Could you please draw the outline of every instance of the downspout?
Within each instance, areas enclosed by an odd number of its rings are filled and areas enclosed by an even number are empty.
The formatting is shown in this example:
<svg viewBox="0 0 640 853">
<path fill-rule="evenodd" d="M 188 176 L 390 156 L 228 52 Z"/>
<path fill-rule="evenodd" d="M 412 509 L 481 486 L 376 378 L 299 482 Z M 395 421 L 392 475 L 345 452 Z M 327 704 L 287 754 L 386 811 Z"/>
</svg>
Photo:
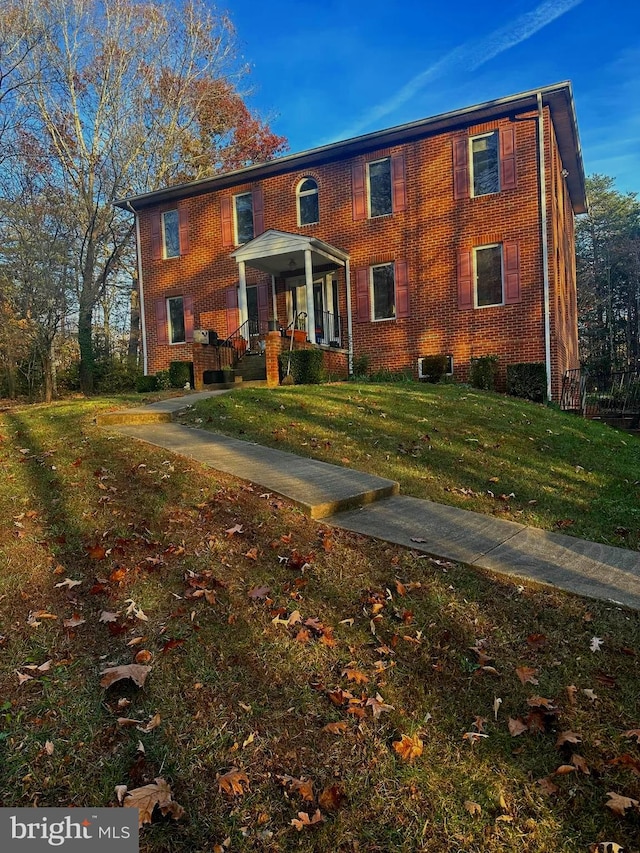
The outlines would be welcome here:
<svg viewBox="0 0 640 853">
<path fill-rule="evenodd" d="M 542 251 L 543 277 L 543 302 L 544 324 L 545 361 L 547 381 L 547 398 L 550 402 L 552 397 L 551 354 L 550 297 L 549 262 L 547 219 L 546 165 L 544 137 L 544 117 L 541 91 L 537 94 L 538 114 L 538 151 L 540 182 L 540 220 Z"/>
<path fill-rule="evenodd" d="M 348 345 L 348 376 L 353 375 L 353 337 L 352 332 L 353 328 L 351 298 L 350 271 L 350 261 L 348 257 L 345 262 L 346 295 L 347 311 L 347 323 Z"/>
<path fill-rule="evenodd" d="M 128 210 L 134 214 L 136 230 L 136 246 L 138 273 L 138 278 L 140 305 L 141 333 L 143 361 L 143 374 L 147 376 L 148 365 L 145 310 L 141 250 L 139 217 L 129 201 L 126 202 Z"/>
</svg>

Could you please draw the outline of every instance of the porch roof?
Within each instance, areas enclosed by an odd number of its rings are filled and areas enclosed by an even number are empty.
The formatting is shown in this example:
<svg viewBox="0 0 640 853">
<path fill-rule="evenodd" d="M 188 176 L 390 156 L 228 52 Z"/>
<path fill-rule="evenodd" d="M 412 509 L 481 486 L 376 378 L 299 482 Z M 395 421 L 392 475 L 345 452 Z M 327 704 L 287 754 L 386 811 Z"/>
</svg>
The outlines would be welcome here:
<svg viewBox="0 0 640 853">
<path fill-rule="evenodd" d="M 310 250 L 314 269 L 332 270 L 345 265 L 349 257 L 348 253 L 315 237 L 270 229 L 236 249 L 230 256 L 237 261 L 266 273 L 277 276 L 298 274 L 305 269 L 305 251 Z"/>
</svg>

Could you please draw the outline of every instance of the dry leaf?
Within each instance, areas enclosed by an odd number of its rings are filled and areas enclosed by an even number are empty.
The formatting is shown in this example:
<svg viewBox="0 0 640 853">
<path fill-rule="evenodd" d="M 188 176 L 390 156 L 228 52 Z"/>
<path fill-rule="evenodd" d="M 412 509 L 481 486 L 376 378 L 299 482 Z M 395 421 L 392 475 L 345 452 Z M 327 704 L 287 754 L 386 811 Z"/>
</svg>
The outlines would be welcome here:
<svg viewBox="0 0 640 853">
<path fill-rule="evenodd" d="M 424 743 L 417 735 L 409 736 L 401 733 L 401 740 L 393 743 L 393 748 L 404 761 L 411 762 L 422 755 Z"/>
<path fill-rule="evenodd" d="M 553 783 L 549 777 L 547 777 L 537 780 L 537 783 L 545 794 L 550 795 L 556 794 L 559 790 L 558 786 Z"/>
<path fill-rule="evenodd" d="M 482 810 L 481 806 L 477 803 L 473 801 L 465 800 L 464 805 L 465 809 L 469 812 L 469 814 L 473 816 L 481 814 Z"/>
<path fill-rule="evenodd" d="M 346 798 L 346 794 L 342 786 L 338 784 L 334 784 L 323 789 L 318 798 L 318 805 L 323 809 L 330 811 L 337 811 L 341 806 L 343 802 Z"/>
<path fill-rule="evenodd" d="M 369 678 L 366 674 L 359 670 L 354 668 L 345 668 L 342 672 L 342 676 L 347 678 L 347 680 L 356 682 L 358 684 L 365 684 L 369 682 Z"/>
<path fill-rule="evenodd" d="M 624 736 L 628 738 L 636 738 L 636 742 L 640 745 L 640 729 L 635 729 L 629 730 L 624 733 Z"/>
<path fill-rule="evenodd" d="M 569 730 L 559 733 L 556 742 L 556 747 L 560 747 L 567 743 L 574 743 L 572 744 L 580 743 L 582 740 L 581 736 Z"/>
<path fill-rule="evenodd" d="M 21 672 L 16 672 L 17 675 L 19 680 L 19 686 L 30 680 L 33 680 L 33 677 L 29 675 L 20 673 Z"/>
<path fill-rule="evenodd" d="M 249 786 L 249 780 L 246 774 L 236 768 L 232 768 L 231 770 L 224 774 L 217 776 L 218 785 L 221 792 L 231 795 L 242 795 Z"/>
<path fill-rule="evenodd" d="M 323 821 L 324 819 L 319 809 L 317 809 L 313 816 L 310 818 L 307 812 L 298 812 L 298 818 L 293 818 L 291 821 L 291 825 L 295 827 L 299 832 L 306 827 L 310 827 Z"/>
<path fill-rule="evenodd" d="M 480 739 L 489 737 L 489 735 L 478 732 L 473 732 L 469 731 L 463 735 L 463 739 L 467 740 L 473 744 L 477 743 Z"/>
<path fill-rule="evenodd" d="M 573 753 L 571 757 L 571 763 L 581 772 L 586 775 L 590 775 L 590 771 L 586 761 L 583 757 L 578 754 Z"/>
<path fill-rule="evenodd" d="M 566 687 L 566 691 L 569 701 L 572 706 L 576 706 L 576 696 L 578 688 L 574 685 L 570 685 Z"/>
<path fill-rule="evenodd" d="M 54 751 L 54 743 L 48 740 L 45 743 L 45 750 L 48 755 L 53 755 Z"/>
<path fill-rule="evenodd" d="M 378 692 L 375 698 L 369 698 L 366 702 L 366 706 L 371 706 L 374 719 L 378 719 L 381 713 L 393 711 L 395 707 L 384 703 L 383 697 Z"/>
<path fill-rule="evenodd" d="M 67 587 L 70 589 L 82 583 L 82 581 L 78 580 L 73 580 L 67 577 L 65 580 L 59 583 L 55 584 L 55 588 Z"/>
<path fill-rule="evenodd" d="M 570 773 L 575 772 L 576 768 L 574 765 L 568 765 L 562 764 L 555 770 L 553 775 L 566 775 Z"/>
<path fill-rule="evenodd" d="M 314 799 L 313 788 L 313 784 L 310 780 L 304 779 L 298 779 L 294 777 L 286 775 L 277 776 L 278 781 L 283 787 L 287 787 L 291 791 L 299 795 L 304 800 L 312 803 Z"/>
<path fill-rule="evenodd" d="M 599 697 L 597 696 L 593 690 L 593 689 L 588 688 L 581 691 L 592 701 L 598 701 Z"/>
<path fill-rule="evenodd" d="M 153 811 L 157 805 L 163 815 L 169 815 L 177 821 L 183 814 L 184 810 L 177 802 L 173 801 L 170 787 L 163 778 L 156 778 L 154 783 L 133 790 L 127 793 L 124 803 L 124 807 L 139 808 L 139 827 L 151 822 Z M 122 790 L 123 786 L 119 786 L 115 791 Z"/>
<path fill-rule="evenodd" d="M 150 662 L 152 658 L 152 653 L 148 650 L 144 649 L 137 652 L 135 656 L 135 662 L 138 664 L 146 664 Z"/>
<path fill-rule="evenodd" d="M 638 808 L 640 805 L 640 801 L 612 792 L 608 792 L 607 795 L 610 799 L 605 804 L 610 810 L 619 815 L 624 817 L 626 810 L 632 807 Z"/>
<path fill-rule="evenodd" d="M 522 734 L 528 730 L 528 726 L 519 718 L 514 718 L 509 717 L 508 724 L 509 731 L 512 737 L 516 737 Z"/>
<path fill-rule="evenodd" d="M 625 848 L 624 848 L 616 842 L 607 841 L 589 844 L 588 853 L 625 853 Z"/>
<path fill-rule="evenodd" d="M 348 728 L 348 724 L 343 721 L 335 722 L 329 723 L 324 726 L 322 730 L 332 734 L 344 734 Z"/>
<path fill-rule="evenodd" d="M 603 639 L 595 636 L 591 638 L 590 645 L 590 649 L 592 652 L 596 652 L 600 651 L 603 645 Z"/>
<path fill-rule="evenodd" d="M 115 787 L 115 792 L 119 803 L 122 805 L 125 796 L 127 791 L 127 785 L 119 785 Z"/>
<path fill-rule="evenodd" d="M 518 677 L 522 684 L 530 683 L 536 685 L 540 682 L 535 677 L 538 671 L 534 668 L 526 666 L 522 666 L 515 669 Z"/>
<path fill-rule="evenodd" d="M 107 623 L 112 622 L 116 622 L 120 614 L 117 612 L 102 611 L 98 621 Z"/>
<path fill-rule="evenodd" d="M 76 613 L 74 613 L 73 616 L 67 619 L 63 620 L 63 626 L 67 628 L 74 628 L 80 625 L 85 623 L 85 619 L 81 617 Z"/>
<path fill-rule="evenodd" d="M 100 687 L 107 688 L 117 681 L 124 679 L 131 679 L 139 687 L 143 686 L 150 671 L 151 667 L 135 664 L 129 664 L 106 669 L 101 674 Z"/>
<path fill-rule="evenodd" d="M 159 726 L 161 723 L 161 717 L 159 713 L 154 714 L 145 726 L 138 725 L 138 730 L 144 733 L 148 733 Z"/>
<path fill-rule="evenodd" d="M 493 707 L 494 715 L 494 719 L 497 720 L 500 706 L 501 706 L 503 700 L 499 697 L 495 697 L 494 700 Z"/>
</svg>

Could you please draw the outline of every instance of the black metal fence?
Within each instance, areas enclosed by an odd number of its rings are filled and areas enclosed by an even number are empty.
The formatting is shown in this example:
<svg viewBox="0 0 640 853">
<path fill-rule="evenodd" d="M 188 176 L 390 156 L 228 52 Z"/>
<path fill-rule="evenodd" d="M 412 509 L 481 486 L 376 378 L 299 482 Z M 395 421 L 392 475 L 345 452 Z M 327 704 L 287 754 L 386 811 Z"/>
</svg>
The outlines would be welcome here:
<svg viewBox="0 0 640 853">
<path fill-rule="evenodd" d="M 640 420 L 640 371 L 623 371 L 604 373 L 581 368 L 566 371 L 563 381 L 561 400 L 561 408 L 567 411 L 572 411 L 591 418 Z"/>
</svg>

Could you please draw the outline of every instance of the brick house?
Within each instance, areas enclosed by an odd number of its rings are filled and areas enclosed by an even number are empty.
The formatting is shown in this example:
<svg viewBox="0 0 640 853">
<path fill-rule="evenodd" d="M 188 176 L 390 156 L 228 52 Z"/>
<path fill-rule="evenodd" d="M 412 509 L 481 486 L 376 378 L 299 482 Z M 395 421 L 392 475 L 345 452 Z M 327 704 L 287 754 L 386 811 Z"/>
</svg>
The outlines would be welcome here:
<svg viewBox="0 0 640 853">
<path fill-rule="evenodd" d="M 193 361 L 196 386 L 201 387 L 217 347 L 203 345 L 198 330 L 214 330 L 212 340 L 234 342 L 234 353 L 263 352 L 272 340 L 293 324 L 306 328 L 307 346 L 321 346 L 338 365 L 367 355 L 370 369 L 409 370 L 418 378 L 423 356 L 446 353 L 454 378 L 465 381 L 473 357 L 497 355 L 500 387 L 504 387 L 506 365 L 519 362 L 545 362 L 550 395 L 557 401 L 565 369 L 578 366 L 574 215 L 586 212 L 585 182 L 571 86 L 561 83 L 328 145 L 209 178 L 125 199 L 117 205 L 135 213 L 142 315 L 144 371 L 152 374 L 175 361 Z"/>
</svg>

